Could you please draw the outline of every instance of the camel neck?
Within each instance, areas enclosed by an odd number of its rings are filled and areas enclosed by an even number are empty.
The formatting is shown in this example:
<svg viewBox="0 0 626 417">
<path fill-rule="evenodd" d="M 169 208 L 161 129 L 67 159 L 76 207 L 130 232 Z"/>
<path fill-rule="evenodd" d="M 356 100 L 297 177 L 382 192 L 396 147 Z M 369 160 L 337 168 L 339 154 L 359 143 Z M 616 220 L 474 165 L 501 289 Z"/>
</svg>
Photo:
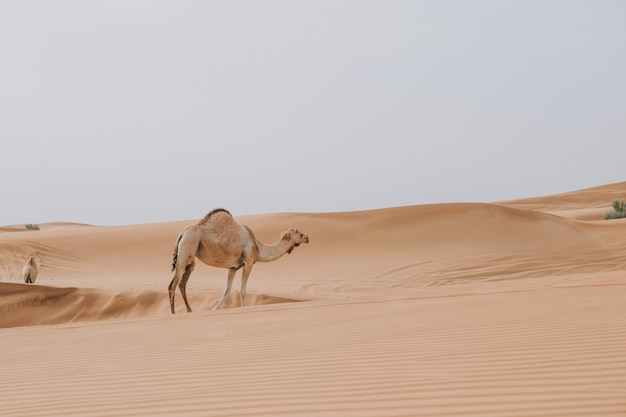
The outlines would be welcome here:
<svg viewBox="0 0 626 417">
<path fill-rule="evenodd" d="M 273 245 L 267 245 L 261 242 L 257 241 L 257 245 L 259 253 L 258 256 L 257 261 L 262 262 L 270 262 L 275 260 L 281 257 L 286 253 L 290 252 L 294 247 L 293 243 L 285 239 L 281 239 L 279 242 Z"/>
</svg>

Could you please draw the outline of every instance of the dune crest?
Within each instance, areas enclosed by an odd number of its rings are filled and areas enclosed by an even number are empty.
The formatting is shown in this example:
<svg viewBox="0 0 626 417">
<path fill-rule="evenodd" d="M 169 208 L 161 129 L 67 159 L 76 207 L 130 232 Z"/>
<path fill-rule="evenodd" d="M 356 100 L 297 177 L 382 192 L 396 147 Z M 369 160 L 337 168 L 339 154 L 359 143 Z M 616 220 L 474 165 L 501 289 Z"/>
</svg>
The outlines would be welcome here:
<svg viewBox="0 0 626 417">
<path fill-rule="evenodd" d="M 0 328 L 24 326 L 45 325 L 152 316 L 162 315 L 168 312 L 169 304 L 162 292 L 152 291 L 135 291 L 113 292 L 95 289 L 65 288 L 36 285 L 29 286 L 18 284 L 0 283 Z M 285 303 L 300 301 L 285 298 L 259 294 L 248 294 L 246 301 L 250 306 Z M 198 311 L 206 311 L 220 299 L 216 294 L 211 298 L 192 297 L 201 307 Z M 239 307 L 239 295 L 234 293 L 223 304 L 224 309 Z"/>
</svg>

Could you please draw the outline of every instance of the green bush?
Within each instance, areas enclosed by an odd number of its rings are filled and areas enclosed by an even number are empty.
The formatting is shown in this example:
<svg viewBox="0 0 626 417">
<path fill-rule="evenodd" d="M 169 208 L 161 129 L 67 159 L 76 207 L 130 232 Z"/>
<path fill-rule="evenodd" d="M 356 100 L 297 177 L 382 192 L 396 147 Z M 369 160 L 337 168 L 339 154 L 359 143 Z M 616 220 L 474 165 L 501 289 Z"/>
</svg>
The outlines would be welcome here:
<svg viewBox="0 0 626 417">
<path fill-rule="evenodd" d="M 626 201 L 622 200 L 613 200 L 612 205 L 616 213 L 617 212 L 626 212 Z"/>
<path fill-rule="evenodd" d="M 626 201 L 622 200 L 613 200 L 612 204 L 614 211 L 610 212 L 605 215 L 605 220 L 617 219 L 622 218 L 626 218 Z"/>
<path fill-rule="evenodd" d="M 25 225 L 26 229 L 31 230 L 40 230 L 40 227 L 36 224 L 27 224 Z"/>
</svg>

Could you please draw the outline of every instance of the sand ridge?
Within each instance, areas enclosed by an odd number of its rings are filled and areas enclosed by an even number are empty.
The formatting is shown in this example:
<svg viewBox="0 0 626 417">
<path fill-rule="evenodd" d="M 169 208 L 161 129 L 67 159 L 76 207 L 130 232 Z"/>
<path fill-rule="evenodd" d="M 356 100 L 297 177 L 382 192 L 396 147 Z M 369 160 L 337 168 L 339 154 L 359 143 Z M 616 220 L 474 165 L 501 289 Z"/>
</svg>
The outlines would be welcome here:
<svg viewBox="0 0 626 417">
<path fill-rule="evenodd" d="M 300 415 L 311 416 L 395 415 L 464 416 L 626 416 L 626 306 L 626 220 L 602 221 L 596 217 L 613 199 L 626 197 L 626 182 L 556 195 L 490 204 L 465 203 L 402 207 L 347 213 L 278 213 L 237 217 L 268 244 L 277 241 L 285 227 L 296 227 L 311 236 L 311 243 L 274 262 L 255 265 L 248 286 L 247 308 L 238 308 L 238 275 L 230 298 L 219 312 L 210 311 L 223 293 L 227 272 L 198 264 L 187 287 L 194 313 L 169 314 L 167 295 L 173 247 L 179 232 L 196 220 L 112 227 L 64 224 L 42 225 L 40 232 L 0 233 L 0 348 L 4 355 L 0 385 L 0 415 L 21 416 L 111 415 L 256 416 Z M 20 284 L 21 262 L 34 251 L 40 257 L 42 266 L 36 286 Z"/>
</svg>

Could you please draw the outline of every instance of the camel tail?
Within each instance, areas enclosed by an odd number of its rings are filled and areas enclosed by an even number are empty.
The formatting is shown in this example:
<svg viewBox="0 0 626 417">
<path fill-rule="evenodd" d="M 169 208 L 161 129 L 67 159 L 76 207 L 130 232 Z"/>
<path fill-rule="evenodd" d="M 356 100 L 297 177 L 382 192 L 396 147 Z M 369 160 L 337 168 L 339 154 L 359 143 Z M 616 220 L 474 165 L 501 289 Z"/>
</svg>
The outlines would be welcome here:
<svg viewBox="0 0 626 417">
<path fill-rule="evenodd" d="M 183 233 L 181 233 L 178 238 L 176 244 L 174 251 L 172 263 L 172 270 L 173 272 L 176 268 L 178 257 L 178 249 L 180 240 L 182 239 Z"/>
</svg>

